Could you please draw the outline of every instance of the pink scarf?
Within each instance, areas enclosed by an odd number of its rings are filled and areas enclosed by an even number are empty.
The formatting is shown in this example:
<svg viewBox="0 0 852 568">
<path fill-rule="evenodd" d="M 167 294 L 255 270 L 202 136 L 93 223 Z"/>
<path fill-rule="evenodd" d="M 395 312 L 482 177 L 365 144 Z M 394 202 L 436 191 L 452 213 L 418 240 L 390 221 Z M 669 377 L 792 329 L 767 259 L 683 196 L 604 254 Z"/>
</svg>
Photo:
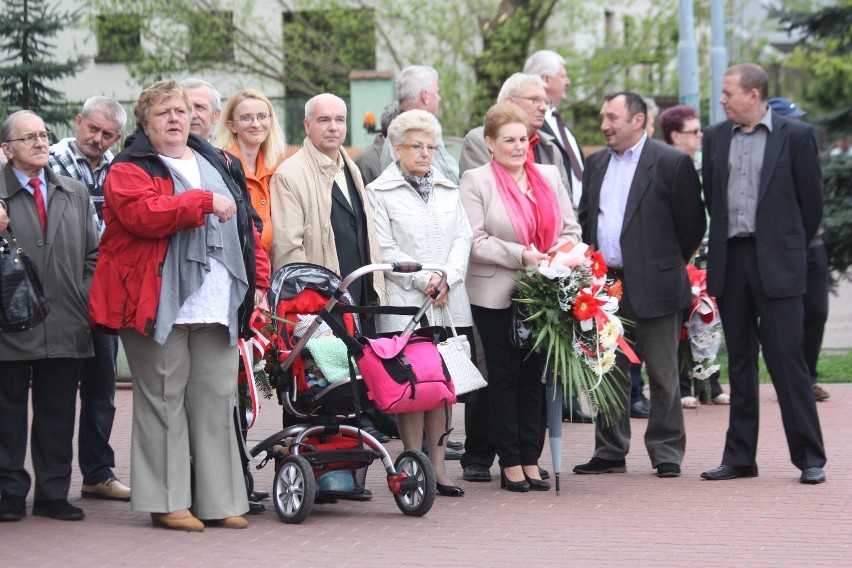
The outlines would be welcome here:
<svg viewBox="0 0 852 568">
<path fill-rule="evenodd" d="M 526 197 L 506 169 L 494 160 L 491 161 L 491 167 L 501 196 L 519 243 L 526 246 L 533 245 L 541 252 L 546 252 L 555 245 L 562 229 L 561 209 L 554 190 L 550 187 L 539 171 L 534 162 L 528 159 L 524 166 L 532 193 L 532 199 Z"/>
</svg>

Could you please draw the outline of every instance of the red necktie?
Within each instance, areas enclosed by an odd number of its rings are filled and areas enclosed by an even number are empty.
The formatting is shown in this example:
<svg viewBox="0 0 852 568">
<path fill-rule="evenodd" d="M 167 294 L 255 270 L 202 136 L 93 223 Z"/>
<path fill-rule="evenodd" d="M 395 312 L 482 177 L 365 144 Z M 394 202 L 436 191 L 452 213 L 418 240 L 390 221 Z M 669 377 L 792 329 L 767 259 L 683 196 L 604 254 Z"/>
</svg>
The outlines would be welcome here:
<svg viewBox="0 0 852 568">
<path fill-rule="evenodd" d="M 47 226 L 47 213 L 44 198 L 41 191 L 41 180 L 38 178 L 33 178 L 29 180 L 28 185 L 33 188 L 33 195 L 43 234 L 46 230 Z"/>
<path fill-rule="evenodd" d="M 582 180 L 583 176 L 583 171 L 582 166 L 566 136 L 566 124 L 558 111 L 554 110 L 552 114 L 557 124 L 557 129 L 559 132 L 559 138 L 569 158 L 570 166 L 574 175 L 578 180 Z"/>
</svg>

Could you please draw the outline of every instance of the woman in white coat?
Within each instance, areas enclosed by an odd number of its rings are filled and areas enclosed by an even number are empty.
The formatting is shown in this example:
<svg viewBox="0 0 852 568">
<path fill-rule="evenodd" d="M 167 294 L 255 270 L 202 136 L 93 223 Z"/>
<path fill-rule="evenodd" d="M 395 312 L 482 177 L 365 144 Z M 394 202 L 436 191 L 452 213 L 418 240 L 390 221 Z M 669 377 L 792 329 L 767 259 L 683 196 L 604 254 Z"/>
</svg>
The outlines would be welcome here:
<svg viewBox="0 0 852 568">
<path fill-rule="evenodd" d="M 388 138 L 397 160 L 366 188 L 375 216 L 375 226 L 381 250 L 382 262 L 414 261 L 445 266 L 448 273 L 447 285 L 435 299 L 428 317 L 431 325 L 450 326 L 449 312 L 459 334 L 466 334 L 473 349 L 472 316 L 464 284 L 471 244 L 471 229 L 459 196 L 458 186 L 445 178 L 431 164 L 441 133 L 440 125 L 432 114 L 420 110 L 411 110 L 400 115 L 389 125 Z M 445 431 L 445 410 L 440 408 L 435 410 L 397 415 L 399 430 L 405 448 L 419 449 L 425 427 L 430 457 L 436 473 L 437 490 L 440 495 L 457 497 L 464 496 L 464 490 L 451 484 L 444 462 L 444 448 L 438 444 Z M 440 281 L 440 274 L 421 271 L 413 274 L 390 274 L 386 276 L 386 298 L 388 306 L 405 306 L 420 305 Z M 381 333 L 400 332 L 411 318 L 405 316 L 381 315 L 377 317 L 377 331 Z"/>
</svg>

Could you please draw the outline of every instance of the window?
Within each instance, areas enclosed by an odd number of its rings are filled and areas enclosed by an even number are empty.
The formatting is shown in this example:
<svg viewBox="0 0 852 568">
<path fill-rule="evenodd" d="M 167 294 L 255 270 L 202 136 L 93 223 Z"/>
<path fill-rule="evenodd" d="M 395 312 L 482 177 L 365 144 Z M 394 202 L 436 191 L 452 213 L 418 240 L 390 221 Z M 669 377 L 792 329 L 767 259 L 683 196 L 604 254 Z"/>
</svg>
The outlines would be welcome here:
<svg viewBox="0 0 852 568">
<path fill-rule="evenodd" d="M 225 10 L 214 10 L 204 13 L 197 13 L 189 23 L 189 36 L 190 40 L 188 57 L 194 61 L 225 62 L 234 61 L 234 35 L 233 12 Z"/>
<path fill-rule="evenodd" d="M 141 21 L 137 15 L 125 13 L 119 13 L 108 16 L 104 15 L 97 16 L 96 25 L 96 35 L 98 52 L 95 58 L 95 63 L 116 63 L 133 61 L 141 54 Z"/>
</svg>

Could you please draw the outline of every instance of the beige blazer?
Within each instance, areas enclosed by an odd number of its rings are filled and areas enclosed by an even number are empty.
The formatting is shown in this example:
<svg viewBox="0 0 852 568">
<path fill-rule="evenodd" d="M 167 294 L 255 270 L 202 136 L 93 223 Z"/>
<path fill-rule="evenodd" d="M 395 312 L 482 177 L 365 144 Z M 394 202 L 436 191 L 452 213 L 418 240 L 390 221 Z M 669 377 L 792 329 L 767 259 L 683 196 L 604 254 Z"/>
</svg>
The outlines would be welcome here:
<svg viewBox="0 0 852 568">
<path fill-rule="evenodd" d="M 461 196 L 472 230 L 473 238 L 466 284 L 471 305 L 494 309 L 505 309 L 511 306 L 510 296 L 516 288 L 518 273 L 522 268 L 521 255 L 530 243 L 518 243 L 510 218 L 501 197 L 489 162 L 483 166 L 464 172 L 460 186 Z M 572 202 L 555 166 L 536 164 L 548 184 L 556 193 L 562 213 L 562 229 L 558 239 L 551 249 L 567 242 L 581 242 L 581 229 L 576 219 Z"/>
</svg>

